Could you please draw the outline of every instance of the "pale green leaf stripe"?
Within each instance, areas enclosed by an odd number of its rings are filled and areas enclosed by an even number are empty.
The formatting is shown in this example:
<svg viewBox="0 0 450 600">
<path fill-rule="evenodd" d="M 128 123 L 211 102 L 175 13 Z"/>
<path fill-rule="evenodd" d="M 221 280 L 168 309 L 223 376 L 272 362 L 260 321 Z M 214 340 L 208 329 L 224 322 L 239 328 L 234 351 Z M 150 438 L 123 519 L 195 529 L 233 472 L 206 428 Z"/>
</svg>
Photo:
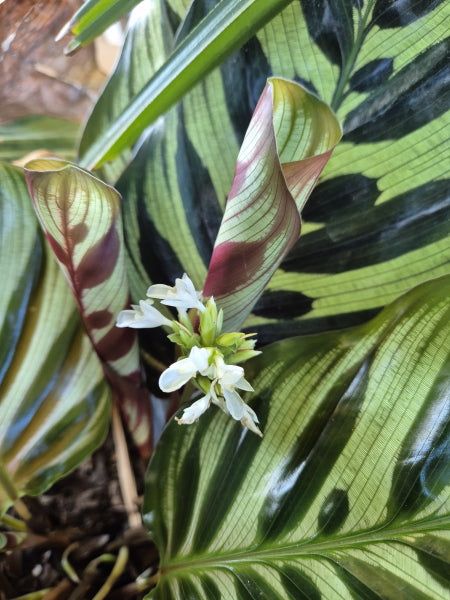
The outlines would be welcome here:
<svg viewBox="0 0 450 600">
<path fill-rule="evenodd" d="M 86 458 L 101 442 L 106 434 L 109 422 L 110 394 L 105 382 L 101 366 L 86 335 L 82 332 L 73 337 L 79 322 L 76 317 L 76 307 L 70 291 L 51 253 L 47 249 L 45 273 L 38 288 L 34 290 L 13 359 L 0 387 L 0 466 L 5 469 L 19 495 L 40 493 Z M 0 484 L 0 511 L 5 510 L 10 503 L 10 499 Z"/>
<path fill-rule="evenodd" d="M 164 432 L 148 473 L 143 515 L 161 553 L 161 580 L 149 597 L 168 600 L 183 597 L 236 599 L 254 595 L 276 599 L 321 598 L 371 597 L 441 599 L 446 597 L 444 557 L 450 555 L 450 548 L 441 532 L 449 527 L 450 508 L 443 436 L 449 421 L 448 397 L 450 345 L 450 277 L 443 277 L 419 286 L 383 310 L 372 322 L 346 331 L 286 340 L 267 347 L 262 355 L 249 363 L 246 372 L 256 390 L 251 403 L 260 418 L 264 437 L 261 441 L 213 409 L 194 426 L 178 427 L 173 421 Z M 443 557 L 441 561 L 427 562 L 424 551 Z"/>
<path fill-rule="evenodd" d="M 175 110 L 171 110 L 164 118 L 164 127 L 156 127 L 142 145 L 141 150 L 124 175 L 117 183 L 117 188 L 123 197 L 124 229 L 127 249 L 132 258 L 128 261 L 127 270 L 133 299 L 144 298 L 149 285 L 152 280 L 152 270 L 156 270 L 154 282 L 161 281 L 158 277 L 159 264 L 156 259 L 145 265 L 151 271 L 148 273 L 140 257 L 149 252 L 151 257 L 155 251 L 165 259 L 175 258 L 171 267 L 162 277 L 168 277 L 170 282 L 183 273 L 183 268 L 189 275 L 197 289 L 202 289 L 206 277 L 208 256 L 203 255 L 198 238 L 193 235 L 191 226 L 199 221 L 199 208 L 194 205 L 187 216 L 182 200 L 190 191 L 192 182 L 182 144 L 177 131 L 177 116 Z M 184 167 L 178 176 L 180 162 Z M 180 256 L 183 260 L 184 266 L 177 260 Z M 141 215 L 146 215 L 145 221 Z"/>
<path fill-rule="evenodd" d="M 387 302 L 392 302 L 396 297 L 410 289 L 417 281 L 448 274 L 450 261 L 450 244 L 447 238 L 425 246 L 386 262 L 336 274 L 308 274 L 283 272 L 279 269 L 268 286 L 268 290 L 284 290 L 301 289 L 303 293 L 314 299 L 312 303 L 312 309 L 304 318 L 300 317 L 296 322 L 300 322 L 335 314 L 339 315 L 383 306 Z M 271 321 L 254 317 L 249 323 L 260 324 Z"/>
<path fill-rule="evenodd" d="M 128 106 L 104 134 L 97 138 L 81 157 L 81 165 L 90 168 L 98 166 L 104 161 L 113 159 L 122 151 L 134 143 L 147 126 L 153 122 L 237 47 L 243 43 L 266 22 L 292 0 L 225 0 L 217 5 L 202 22 L 200 27 L 182 41 L 165 64 Z"/>
</svg>

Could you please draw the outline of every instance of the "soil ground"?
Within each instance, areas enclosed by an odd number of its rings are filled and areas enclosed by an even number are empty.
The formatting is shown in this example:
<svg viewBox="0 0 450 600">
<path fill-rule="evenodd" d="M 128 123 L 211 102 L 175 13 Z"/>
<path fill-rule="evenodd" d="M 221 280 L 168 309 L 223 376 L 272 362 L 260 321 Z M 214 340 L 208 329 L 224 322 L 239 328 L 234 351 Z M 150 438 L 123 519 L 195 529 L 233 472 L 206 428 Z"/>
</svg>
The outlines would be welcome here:
<svg viewBox="0 0 450 600">
<path fill-rule="evenodd" d="M 13 600 L 34 593 L 29 600 L 92 600 L 99 591 L 113 568 L 119 554 L 125 563 L 125 568 L 107 595 L 101 597 L 110 600 L 142 600 L 150 588 L 140 592 L 137 581 L 147 580 L 157 571 L 158 559 L 157 551 L 143 527 L 129 528 L 128 518 L 121 495 L 116 466 L 115 451 L 111 435 L 103 446 L 89 459 L 70 475 L 56 483 L 51 489 L 39 497 L 24 499 L 32 517 L 29 526 L 31 533 L 24 544 L 16 549 L 0 556 L 0 600 Z M 138 455 L 134 453 L 132 457 L 140 503 L 142 502 L 145 466 Z M 66 566 L 65 556 L 70 567 Z"/>
</svg>

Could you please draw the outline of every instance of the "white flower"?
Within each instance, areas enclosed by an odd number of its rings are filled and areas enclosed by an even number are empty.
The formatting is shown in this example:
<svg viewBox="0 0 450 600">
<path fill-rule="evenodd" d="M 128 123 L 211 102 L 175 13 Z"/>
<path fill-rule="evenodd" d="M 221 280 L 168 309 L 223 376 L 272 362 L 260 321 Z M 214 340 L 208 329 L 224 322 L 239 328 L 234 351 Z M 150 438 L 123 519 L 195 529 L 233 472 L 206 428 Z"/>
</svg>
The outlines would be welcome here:
<svg viewBox="0 0 450 600">
<path fill-rule="evenodd" d="M 244 415 L 246 405 L 235 389 L 236 388 L 248 391 L 254 391 L 252 387 L 244 377 L 244 368 L 234 365 L 228 365 L 224 363 L 223 359 L 220 357 L 216 359 L 216 378 L 222 389 L 222 394 L 225 399 L 227 408 L 231 416 L 237 420 L 241 420 Z"/>
<path fill-rule="evenodd" d="M 235 420 L 239 420 L 245 427 L 262 437 L 262 433 L 257 426 L 258 420 L 256 413 L 247 405 L 236 391 L 235 388 L 253 392 L 252 386 L 244 377 L 244 368 L 234 365 L 227 365 L 221 356 L 216 357 L 213 365 L 208 365 L 214 350 L 203 348 L 193 347 L 188 358 L 183 359 L 172 365 L 161 375 L 159 383 L 161 389 L 166 392 L 176 390 L 199 372 L 202 375 L 207 376 L 212 380 L 209 392 L 183 411 L 181 418 L 175 418 L 179 424 L 191 424 L 198 419 L 209 407 L 212 402 L 218 406 L 227 414 L 231 415 Z"/>
<path fill-rule="evenodd" d="M 162 304 L 175 307 L 179 310 L 185 311 L 191 308 L 196 308 L 202 312 L 206 309 L 200 300 L 201 292 L 196 291 L 192 282 L 188 276 L 184 273 L 182 279 L 176 278 L 174 287 L 162 284 L 157 284 L 150 286 L 147 292 L 147 297 L 160 299 Z"/>
<path fill-rule="evenodd" d="M 165 325 L 172 326 L 172 322 L 161 314 L 157 309 L 152 306 L 153 302 L 152 300 L 141 300 L 138 305 L 132 305 L 132 310 L 124 310 L 119 313 L 117 317 L 116 326 L 119 327 L 144 328 L 151 328 Z"/>
<path fill-rule="evenodd" d="M 212 389 L 215 382 L 219 383 L 225 400 L 225 408 L 220 398 L 214 393 L 211 399 L 224 410 L 224 407 L 235 420 L 239 420 L 246 427 L 258 435 L 262 436 L 261 432 L 257 426 L 258 420 L 256 413 L 247 405 L 236 391 L 235 388 L 241 389 L 247 391 L 254 391 L 251 385 L 244 377 L 244 368 L 234 365 L 227 365 L 220 356 L 215 362 L 215 374 L 216 378 L 212 385 Z"/>
<path fill-rule="evenodd" d="M 181 418 L 174 417 L 175 419 L 180 425 L 185 424 L 191 424 L 199 418 L 209 407 L 211 402 L 211 393 L 209 393 L 196 401 L 189 407 L 184 410 Z"/>
<path fill-rule="evenodd" d="M 162 391 L 167 392 L 171 392 L 180 388 L 199 372 L 202 375 L 206 375 L 210 370 L 209 361 L 212 351 L 211 349 L 195 347 L 192 348 L 188 357 L 178 361 L 172 365 L 162 373 L 159 379 L 159 386 Z"/>
</svg>

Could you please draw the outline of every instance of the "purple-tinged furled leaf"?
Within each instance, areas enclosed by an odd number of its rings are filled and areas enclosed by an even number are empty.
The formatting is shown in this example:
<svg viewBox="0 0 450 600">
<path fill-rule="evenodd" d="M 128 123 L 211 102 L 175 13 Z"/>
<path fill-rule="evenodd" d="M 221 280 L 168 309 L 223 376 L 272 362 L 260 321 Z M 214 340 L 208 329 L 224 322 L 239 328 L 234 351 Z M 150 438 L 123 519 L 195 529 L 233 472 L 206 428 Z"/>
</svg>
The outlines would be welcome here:
<svg viewBox="0 0 450 600">
<path fill-rule="evenodd" d="M 203 291 L 204 296 L 213 296 L 224 311 L 224 329 L 238 331 L 278 266 L 300 236 L 301 226 L 301 211 L 320 174 L 342 134 L 340 124 L 328 105 L 294 82 L 273 77 L 267 83 L 253 115 L 237 160 L 235 173 L 225 212 L 215 245 Z"/>
<path fill-rule="evenodd" d="M 25 174 L 36 212 L 52 249 L 76 299 L 85 327 L 94 347 L 103 363 L 106 376 L 120 405 L 134 439 L 144 456 L 150 452 L 150 404 L 147 392 L 140 387 L 139 355 L 136 334 L 133 330 L 114 327 L 117 313 L 129 306 L 129 291 L 126 277 L 120 206 L 120 196 L 118 192 L 89 173 L 70 163 L 57 159 L 37 159 L 26 164 Z"/>
</svg>

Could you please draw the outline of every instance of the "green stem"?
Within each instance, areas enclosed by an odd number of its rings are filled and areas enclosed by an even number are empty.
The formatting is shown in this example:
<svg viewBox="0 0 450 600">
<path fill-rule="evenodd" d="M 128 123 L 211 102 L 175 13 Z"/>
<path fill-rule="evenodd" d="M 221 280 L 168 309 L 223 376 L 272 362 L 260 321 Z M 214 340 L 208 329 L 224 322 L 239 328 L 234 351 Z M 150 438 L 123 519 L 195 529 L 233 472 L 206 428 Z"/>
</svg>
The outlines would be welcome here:
<svg viewBox="0 0 450 600">
<path fill-rule="evenodd" d="M 150 589 L 155 586 L 158 582 L 160 577 L 160 571 L 151 576 L 147 577 L 138 577 L 136 580 L 136 587 L 137 591 L 142 592 L 146 591 Z"/>
<path fill-rule="evenodd" d="M 12 482 L 8 474 L 2 465 L 0 465 L 0 484 L 4 489 L 11 500 L 13 502 L 19 498 L 19 495 Z"/>
<path fill-rule="evenodd" d="M 79 546 L 79 542 L 74 542 L 67 547 L 64 551 L 61 560 L 61 565 L 63 569 L 68 576 L 71 581 L 77 584 L 81 582 L 75 570 L 72 566 L 69 561 L 69 555 L 72 550 Z"/>
<path fill-rule="evenodd" d="M 123 572 L 126 566 L 128 561 L 129 552 L 127 546 L 122 546 L 119 550 L 118 554 L 117 559 L 111 572 L 103 585 L 94 597 L 93 600 L 104 600 L 109 593 L 115 582 L 120 576 Z"/>
</svg>

